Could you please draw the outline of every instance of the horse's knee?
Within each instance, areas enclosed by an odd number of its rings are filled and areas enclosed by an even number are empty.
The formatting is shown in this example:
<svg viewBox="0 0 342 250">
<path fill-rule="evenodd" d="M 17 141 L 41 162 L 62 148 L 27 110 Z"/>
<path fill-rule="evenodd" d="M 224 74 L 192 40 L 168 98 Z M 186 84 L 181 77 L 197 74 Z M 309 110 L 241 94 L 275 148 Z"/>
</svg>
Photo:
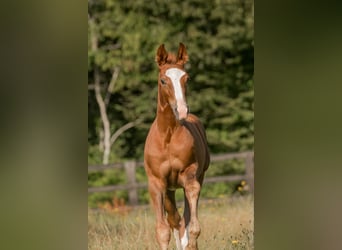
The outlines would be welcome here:
<svg viewBox="0 0 342 250">
<path fill-rule="evenodd" d="M 200 234 L 201 230 L 200 225 L 197 219 L 196 221 L 194 221 L 190 222 L 190 226 L 189 231 L 190 236 L 191 236 L 197 239 Z"/>
<path fill-rule="evenodd" d="M 166 246 L 167 246 L 170 240 L 170 234 L 171 236 L 170 228 L 167 224 L 162 222 L 163 223 L 157 223 L 156 228 L 156 233 L 157 239 L 162 249 Z"/>
<path fill-rule="evenodd" d="M 186 228 L 184 235 L 181 242 L 182 242 L 183 249 L 190 250 L 197 250 L 198 248 L 197 243 L 197 239 L 199 236 L 201 231 L 200 226 L 198 220 L 194 220 L 190 222 L 190 223 Z"/>
<path fill-rule="evenodd" d="M 167 219 L 169 224 L 171 228 L 176 228 L 178 230 L 180 226 L 181 217 L 180 216 L 177 210 L 176 212 L 175 210 L 174 214 L 168 214 Z"/>
</svg>

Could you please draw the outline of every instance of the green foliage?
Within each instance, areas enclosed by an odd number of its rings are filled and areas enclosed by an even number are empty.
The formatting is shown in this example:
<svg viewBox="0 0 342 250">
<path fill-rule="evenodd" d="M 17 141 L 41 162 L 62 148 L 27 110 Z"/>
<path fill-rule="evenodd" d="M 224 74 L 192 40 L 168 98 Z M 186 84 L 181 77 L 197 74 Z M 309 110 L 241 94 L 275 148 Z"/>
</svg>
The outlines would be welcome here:
<svg viewBox="0 0 342 250">
<path fill-rule="evenodd" d="M 126 182 L 126 177 L 123 173 L 121 169 L 111 169 L 101 172 L 92 172 L 88 174 L 88 185 L 92 187 L 104 186 L 120 184 L 125 184 Z M 128 195 L 126 191 L 116 191 L 114 192 L 94 193 L 89 195 L 88 198 L 88 203 L 89 207 L 95 207 L 99 205 L 99 203 L 102 203 L 106 201 L 111 201 L 114 197 L 119 198 L 123 198 L 127 201 Z"/>
<path fill-rule="evenodd" d="M 176 1 L 156 0 L 149 1 L 137 0 L 101 0 L 97 1 L 89 1 L 88 70 L 89 85 L 94 82 L 94 67 L 99 68 L 102 87 L 106 89 L 111 80 L 114 68 L 120 69 L 107 110 L 113 132 L 128 122 L 141 118 L 143 122 L 128 130 L 119 137 L 112 147 L 110 161 L 126 158 L 142 159 L 144 142 L 150 125 L 155 115 L 157 91 L 157 68 L 154 60 L 157 47 L 163 43 L 169 51 L 176 52 L 179 42 L 183 42 L 187 48 L 190 60 L 186 67 L 191 79 L 188 86 L 188 95 L 187 99 L 191 112 L 199 116 L 206 128 L 209 146 L 212 153 L 221 153 L 242 151 L 253 148 L 254 142 L 254 27 L 253 0 L 225 0 L 206 1 L 202 0 Z M 98 109 L 93 90 L 89 90 L 88 107 L 89 112 L 88 125 L 89 163 L 101 163 L 101 151 L 99 143 L 102 126 Z M 98 42 L 98 48 L 95 52 L 91 46 L 95 35 Z M 220 187 L 216 187 L 222 191 L 229 192 Z M 100 182 L 105 182 L 102 176 Z"/>
<path fill-rule="evenodd" d="M 112 198 L 118 198 L 118 199 L 122 198 L 125 200 L 129 199 L 128 198 L 128 195 L 126 191 L 116 191 L 114 192 L 108 192 L 94 193 L 89 195 L 88 198 L 88 207 L 92 208 L 96 208 L 102 205 L 106 202 L 110 202 L 114 199 Z"/>
<path fill-rule="evenodd" d="M 245 169 L 245 165 L 244 160 L 237 159 L 233 159 L 228 161 L 211 163 L 210 166 L 206 172 L 206 177 L 219 176 L 227 175 L 232 174 L 243 174 Z"/>
</svg>

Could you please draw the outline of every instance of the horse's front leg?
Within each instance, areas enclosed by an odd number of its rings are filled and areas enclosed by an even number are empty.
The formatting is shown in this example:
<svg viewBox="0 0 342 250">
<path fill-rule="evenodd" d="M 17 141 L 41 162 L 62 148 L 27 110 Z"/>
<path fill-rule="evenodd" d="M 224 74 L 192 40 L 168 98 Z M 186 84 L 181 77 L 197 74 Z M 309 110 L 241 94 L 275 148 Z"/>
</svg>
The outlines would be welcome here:
<svg viewBox="0 0 342 250">
<path fill-rule="evenodd" d="M 171 232 L 170 231 L 170 227 L 167 222 L 165 216 L 164 209 L 165 193 L 165 189 L 164 185 L 162 185 L 158 179 L 153 179 L 155 178 L 151 177 L 149 179 L 149 191 L 152 202 L 152 204 L 154 208 L 156 216 L 156 237 L 161 250 L 167 250 L 170 239 Z"/>
<path fill-rule="evenodd" d="M 198 207 L 198 202 L 201 186 L 199 182 L 195 178 L 187 182 L 184 188 L 186 202 L 185 200 L 184 220 L 182 224 L 186 227 L 185 228 L 184 233 L 182 239 L 182 244 L 185 250 L 198 250 L 197 242 L 197 238 L 199 237 L 201 231 L 197 213 Z"/>
<path fill-rule="evenodd" d="M 181 245 L 179 232 L 180 226 L 181 217 L 180 216 L 177 209 L 175 197 L 175 191 L 171 190 L 167 190 L 166 192 L 165 201 L 165 210 L 167 213 L 167 220 L 170 227 L 173 232 L 175 238 L 177 250 L 181 250 L 183 249 Z"/>
</svg>

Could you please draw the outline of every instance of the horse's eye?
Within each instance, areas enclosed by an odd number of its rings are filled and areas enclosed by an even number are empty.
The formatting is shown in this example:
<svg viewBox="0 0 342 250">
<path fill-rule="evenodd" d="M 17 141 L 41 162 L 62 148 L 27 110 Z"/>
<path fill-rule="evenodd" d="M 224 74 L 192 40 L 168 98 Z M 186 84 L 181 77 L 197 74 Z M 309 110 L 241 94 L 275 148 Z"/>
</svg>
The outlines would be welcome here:
<svg viewBox="0 0 342 250">
<path fill-rule="evenodd" d="M 164 86 L 166 84 L 166 80 L 164 79 L 160 79 L 161 82 Z"/>
</svg>

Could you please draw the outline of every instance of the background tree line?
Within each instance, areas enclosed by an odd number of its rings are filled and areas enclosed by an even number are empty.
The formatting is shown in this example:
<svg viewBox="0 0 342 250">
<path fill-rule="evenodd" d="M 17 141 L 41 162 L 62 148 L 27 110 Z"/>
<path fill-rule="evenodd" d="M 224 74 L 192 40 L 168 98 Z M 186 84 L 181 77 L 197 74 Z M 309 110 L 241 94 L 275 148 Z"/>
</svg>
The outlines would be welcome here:
<svg viewBox="0 0 342 250">
<path fill-rule="evenodd" d="M 164 43 L 168 51 L 176 52 L 180 41 L 187 46 L 189 61 L 186 68 L 190 76 L 187 99 L 191 112 L 198 115 L 206 128 L 209 146 L 212 153 L 234 152 L 253 149 L 254 141 L 254 87 L 253 83 L 254 63 L 254 4 L 252 0 L 216 0 L 212 1 L 198 0 L 177 0 L 173 1 L 155 0 L 150 1 L 138 0 L 90 0 L 88 8 L 88 158 L 89 164 L 111 162 L 124 159 L 143 159 L 144 140 L 155 115 L 157 96 L 157 68 L 154 60 L 156 51 L 159 45 Z M 89 185 L 118 182 L 120 177 L 109 177 L 104 174 L 89 174 Z"/>
</svg>

